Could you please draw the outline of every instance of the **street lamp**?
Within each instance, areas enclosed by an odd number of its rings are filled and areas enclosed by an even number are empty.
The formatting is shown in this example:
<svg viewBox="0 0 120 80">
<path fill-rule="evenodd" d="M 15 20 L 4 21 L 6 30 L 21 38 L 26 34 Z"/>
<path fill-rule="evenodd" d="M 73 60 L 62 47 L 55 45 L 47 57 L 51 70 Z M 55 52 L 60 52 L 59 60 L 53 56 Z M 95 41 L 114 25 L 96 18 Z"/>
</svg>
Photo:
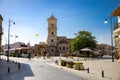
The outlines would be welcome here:
<svg viewBox="0 0 120 80">
<path fill-rule="evenodd" d="M 10 28 L 12 22 L 13 24 L 14 26 L 15 24 L 15 22 L 13 22 L 14 21 L 9 18 L 9 22 L 8 33 L 8 51 L 7 58 L 7 62 L 9 62 L 9 55 L 10 43 Z"/>
<path fill-rule="evenodd" d="M 107 22 L 108 18 L 110 21 L 111 34 L 111 48 L 112 58 L 112 62 L 114 62 L 114 58 L 113 55 L 114 57 L 113 50 L 113 36 L 112 23 L 112 17 L 108 17 L 107 19 L 105 19 L 104 23 L 107 24 L 108 20 Z"/>
</svg>

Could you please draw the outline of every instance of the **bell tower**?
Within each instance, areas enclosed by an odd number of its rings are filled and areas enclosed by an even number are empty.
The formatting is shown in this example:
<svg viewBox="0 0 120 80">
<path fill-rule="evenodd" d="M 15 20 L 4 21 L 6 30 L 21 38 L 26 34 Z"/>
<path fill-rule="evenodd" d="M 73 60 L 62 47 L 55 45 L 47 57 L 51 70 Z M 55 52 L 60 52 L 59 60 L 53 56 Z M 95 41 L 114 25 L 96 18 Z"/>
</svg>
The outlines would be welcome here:
<svg viewBox="0 0 120 80">
<path fill-rule="evenodd" d="M 47 42 L 48 46 L 52 46 L 50 45 L 55 46 L 57 45 L 57 19 L 52 15 L 51 14 L 50 18 L 47 19 L 48 23 L 48 33 Z"/>
</svg>

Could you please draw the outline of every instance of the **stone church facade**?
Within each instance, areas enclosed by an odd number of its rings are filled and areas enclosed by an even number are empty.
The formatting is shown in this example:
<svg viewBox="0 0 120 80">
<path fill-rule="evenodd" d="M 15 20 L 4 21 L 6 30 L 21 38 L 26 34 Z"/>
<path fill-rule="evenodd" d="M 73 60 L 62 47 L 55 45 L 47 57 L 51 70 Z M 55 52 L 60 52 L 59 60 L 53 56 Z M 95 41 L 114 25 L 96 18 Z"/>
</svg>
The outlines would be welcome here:
<svg viewBox="0 0 120 80">
<path fill-rule="evenodd" d="M 70 48 L 70 41 L 73 39 L 68 38 L 65 36 L 58 36 L 57 33 L 57 18 L 56 18 L 52 15 L 47 19 L 48 23 L 48 34 L 46 43 L 44 42 L 40 42 L 40 43 L 35 45 L 35 51 L 36 55 L 41 55 L 48 54 L 52 56 L 59 56 L 61 54 L 65 55 L 67 53 L 71 51 Z"/>
</svg>

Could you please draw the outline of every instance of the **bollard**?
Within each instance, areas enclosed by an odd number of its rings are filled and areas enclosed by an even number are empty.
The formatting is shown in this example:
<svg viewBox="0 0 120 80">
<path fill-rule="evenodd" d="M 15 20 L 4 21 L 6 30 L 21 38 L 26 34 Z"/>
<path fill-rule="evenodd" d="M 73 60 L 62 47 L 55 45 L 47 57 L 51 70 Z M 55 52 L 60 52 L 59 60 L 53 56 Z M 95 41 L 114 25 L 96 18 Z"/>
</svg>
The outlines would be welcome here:
<svg viewBox="0 0 120 80">
<path fill-rule="evenodd" d="M 19 71 L 21 67 L 19 61 L 18 64 L 18 69 Z"/>
<path fill-rule="evenodd" d="M 104 77 L 104 71 L 102 69 L 102 77 Z"/>
<path fill-rule="evenodd" d="M 15 63 L 17 64 L 17 60 Z"/>
<path fill-rule="evenodd" d="M 10 67 L 8 67 L 8 73 L 10 73 Z"/>
<path fill-rule="evenodd" d="M 58 59 L 56 62 L 57 66 L 58 64 Z"/>
<path fill-rule="evenodd" d="M 56 64 L 58 65 L 58 60 L 56 60 L 55 63 Z"/>
<path fill-rule="evenodd" d="M 15 61 L 14 62 L 15 64 Z"/>
<path fill-rule="evenodd" d="M 89 73 L 89 66 L 87 69 L 87 73 Z"/>
</svg>

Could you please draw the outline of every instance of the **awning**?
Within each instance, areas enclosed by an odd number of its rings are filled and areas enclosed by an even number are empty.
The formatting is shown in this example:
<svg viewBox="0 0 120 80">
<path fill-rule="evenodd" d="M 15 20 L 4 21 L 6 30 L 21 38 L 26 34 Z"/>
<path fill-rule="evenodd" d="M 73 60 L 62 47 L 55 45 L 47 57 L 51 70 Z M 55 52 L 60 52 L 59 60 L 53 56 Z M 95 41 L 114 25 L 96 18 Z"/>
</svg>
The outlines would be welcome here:
<svg viewBox="0 0 120 80">
<path fill-rule="evenodd" d="M 88 48 L 79 49 L 82 51 L 87 51 L 92 52 L 92 50 Z"/>
<path fill-rule="evenodd" d="M 30 50 L 30 48 L 28 47 L 19 47 L 21 48 L 16 48 L 16 50 Z"/>
<path fill-rule="evenodd" d="M 96 55 L 100 55 L 102 54 L 98 51 L 94 51 L 93 54 Z"/>
</svg>

